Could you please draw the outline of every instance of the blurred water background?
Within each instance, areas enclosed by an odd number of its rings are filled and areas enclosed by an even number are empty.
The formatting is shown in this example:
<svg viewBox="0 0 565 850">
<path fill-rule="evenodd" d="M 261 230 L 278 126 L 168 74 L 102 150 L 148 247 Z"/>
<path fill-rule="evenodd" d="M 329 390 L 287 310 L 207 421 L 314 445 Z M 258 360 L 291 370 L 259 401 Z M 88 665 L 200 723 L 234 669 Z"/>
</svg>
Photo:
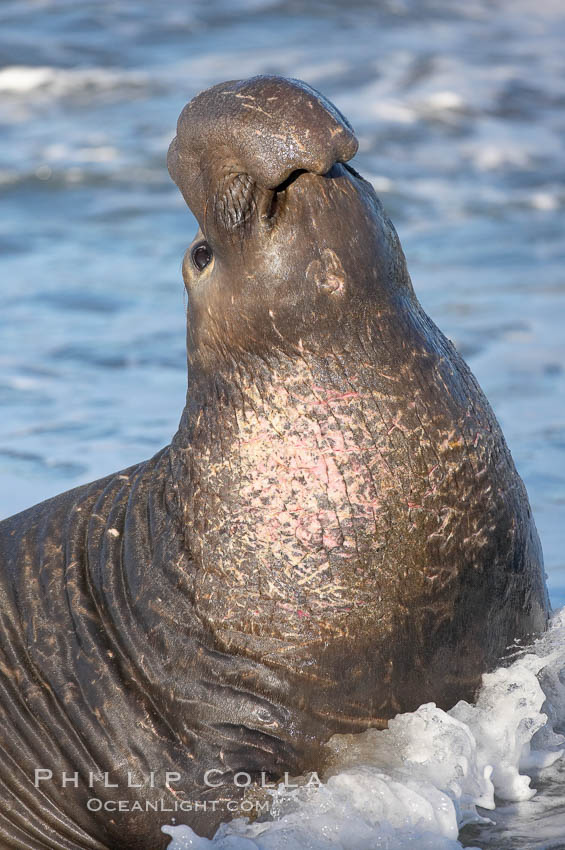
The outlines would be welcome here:
<svg viewBox="0 0 565 850">
<path fill-rule="evenodd" d="M 180 264 L 196 224 L 166 172 L 165 157 L 180 109 L 197 91 L 223 80 L 270 72 L 302 78 L 328 95 L 352 122 L 361 141 L 355 167 L 373 182 L 400 234 L 417 294 L 426 309 L 467 359 L 495 409 L 527 488 L 543 543 L 553 605 L 565 604 L 565 243 L 565 8 L 561 0 L 365 0 L 167 0 L 3 0 L 0 5 L 0 516 L 7 516 L 54 494 L 146 458 L 169 441 L 177 426 L 186 391 L 185 312 Z"/>
</svg>

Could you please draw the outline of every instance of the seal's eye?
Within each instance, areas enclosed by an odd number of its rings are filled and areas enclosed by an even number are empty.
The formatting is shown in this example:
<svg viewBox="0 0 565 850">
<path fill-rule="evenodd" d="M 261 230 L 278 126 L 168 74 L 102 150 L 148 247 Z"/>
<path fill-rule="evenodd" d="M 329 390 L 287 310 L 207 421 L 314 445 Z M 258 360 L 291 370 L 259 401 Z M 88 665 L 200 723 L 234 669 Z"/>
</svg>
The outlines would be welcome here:
<svg viewBox="0 0 565 850">
<path fill-rule="evenodd" d="M 203 271 L 212 259 L 212 252 L 210 246 L 205 242 L 200 242 L 192 251 L 192 262 L 199 271 Z"/>
</svg>

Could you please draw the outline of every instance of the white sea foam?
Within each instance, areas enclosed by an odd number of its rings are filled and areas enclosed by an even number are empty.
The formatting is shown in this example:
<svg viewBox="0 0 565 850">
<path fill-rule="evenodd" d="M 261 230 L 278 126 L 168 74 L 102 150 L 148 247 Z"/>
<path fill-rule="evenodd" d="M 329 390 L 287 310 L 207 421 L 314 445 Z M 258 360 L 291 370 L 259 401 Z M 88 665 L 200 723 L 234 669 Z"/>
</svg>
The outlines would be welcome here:
<svg viewBox="0 0 565 850">
<path fill-rule="evenodd" d="M 460 109 L 464 107 L 464 102 L 460 94 L 449 90 L 437 91 L 430 94 L 427 99 L 427 103 L 429 107 L 439 111 L 445 110 Z"/>
<path fill-rule="evenodd" d="M 422 850 L 457 850 L 462 847 L 456 836 L 465 824 L 490 822 L 477 812 L 477 807 L 493 811 L 492 818 L 496 820 L 495 800 L 528 801 L 535 793 L 525 772 L 536 773 L 562 757 L 565 738 L 553 730 L 565 721 L 565 608 L 555 614 L 548 633 L 510 664 L 485 676 L 475 704 L 460 702 L 446 713 L 431 703 L 421 706 L 416 712 L 396 716 L 385 731 L 370 730 L 357 736 L 335 736 L 330 743 L 336 758 L 321 787 L 310 786 L 291 790 L 281 787 L 273 793 L 272 820 L 252 823 L 240 819 L 222 825 L 212 840 L 200 838 L 187 826 L 166 826 L 162 829 L 173 838 L 167 850 L 207 850 L 357 850 L 418 848 Z M 537 813 L 544 798 L 536 797 Z"/>
<path fill-rule="evenodd" d="M 42 67 L 22 67 L 11 66 L 0 70 L 0 92 L 19 94 L 31 91 L 42 87 L 48 84 L 53 78 L 55 73 L 53 69 Z"/>
<path fill-rule="evenodd" d="M 148 78 L 144 73 L 122 70 L 114 71 L 104 68 L 69 69 L 50 67 L 8 66 L 0 70 L 0 93 L 21 98 L 36 96 L 64 97 L 83 91 L 103 92 L 119 88 L 142 88 L 148 85 Z"/>
<path fill-rule="evenodd" d="M 545 211 L 551 211 L 556 210 L 559 206 L 559 201 L 555 194 L 548 192 L 540 191 L 532 194 L 530 201 L 532 206 L 537 209 Z"/>
</svg>

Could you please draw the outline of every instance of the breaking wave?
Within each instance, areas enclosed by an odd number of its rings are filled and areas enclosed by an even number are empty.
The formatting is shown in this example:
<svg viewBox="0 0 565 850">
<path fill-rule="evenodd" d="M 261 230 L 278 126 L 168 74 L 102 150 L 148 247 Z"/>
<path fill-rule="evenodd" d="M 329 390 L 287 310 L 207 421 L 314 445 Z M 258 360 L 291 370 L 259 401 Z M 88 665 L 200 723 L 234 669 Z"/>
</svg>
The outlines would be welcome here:
<svg viewBox="0 0 565 850">
<path fill-rule="evenodd" d="M 330 743 L 336 760 L 320 786 L 312 784 L 291 790 L 282 786 L 271 793 L 273 798 L 269 820 L 252 823 L 243 818 L 221 825 L 212 841 L 198 836 L 188 826 L 164 826 L 163 831 L 173 837 L 168 850 L 357 850 L 405 850 L 412 847 L 422 850 L 458 850 L 464 846 L 458 838 L 461 829 L 470 825 L 495 827 L 498 811 L 505 803 L 530 801 L 537 794 L 531 782 L 562 757 L 565 738 L 556 731 L 565 721 L 565 607 L 554 615 L 548 632 L 526 651 L 520 651 L 511 663 L 485 675 L 475 704 L 462 701 L 446 712 L 429 702 L 413 712 L 396 716 L 385 731 L 370 730 L 359 735 L 335 736 Z M 550 792 L 545 800 L 542 790 L 536 798 L 536 821 L 542 810 L 551 824 L 550 810 L 555 801 Z M 534 843 L 512 843 L 511 847 L 534 847 Z M 544 841 L 537 825 L 536 839 Z"/>
</svg>

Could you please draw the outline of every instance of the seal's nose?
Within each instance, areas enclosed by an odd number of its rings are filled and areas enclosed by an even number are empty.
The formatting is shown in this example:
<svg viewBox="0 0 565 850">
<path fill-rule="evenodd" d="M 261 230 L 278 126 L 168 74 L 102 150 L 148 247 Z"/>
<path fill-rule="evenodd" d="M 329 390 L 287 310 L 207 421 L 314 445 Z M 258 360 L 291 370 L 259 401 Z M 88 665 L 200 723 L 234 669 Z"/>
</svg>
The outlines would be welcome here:
<svg viewBox="0 0 565 850">
<path fill-rule="evenodd" d="M 179 118 L 176 137 L 170 147 L 168 157 L 169 171 L 200 223 L 207 207 L 207 200 L 221 182 L 240 175 L 263 189 L 273 189 L 284 183 L 293 172 L 301 170 L 321 174 L 327 173 L 336 162 L 346 162 L 356 154 L 358 144 L 350 124 L 334 105 L 304 82 L 275 76 L 258 76 L 245 81 L 233 81 L 218 85 L 199 94 L 184 108 Z"/>
</svg>

